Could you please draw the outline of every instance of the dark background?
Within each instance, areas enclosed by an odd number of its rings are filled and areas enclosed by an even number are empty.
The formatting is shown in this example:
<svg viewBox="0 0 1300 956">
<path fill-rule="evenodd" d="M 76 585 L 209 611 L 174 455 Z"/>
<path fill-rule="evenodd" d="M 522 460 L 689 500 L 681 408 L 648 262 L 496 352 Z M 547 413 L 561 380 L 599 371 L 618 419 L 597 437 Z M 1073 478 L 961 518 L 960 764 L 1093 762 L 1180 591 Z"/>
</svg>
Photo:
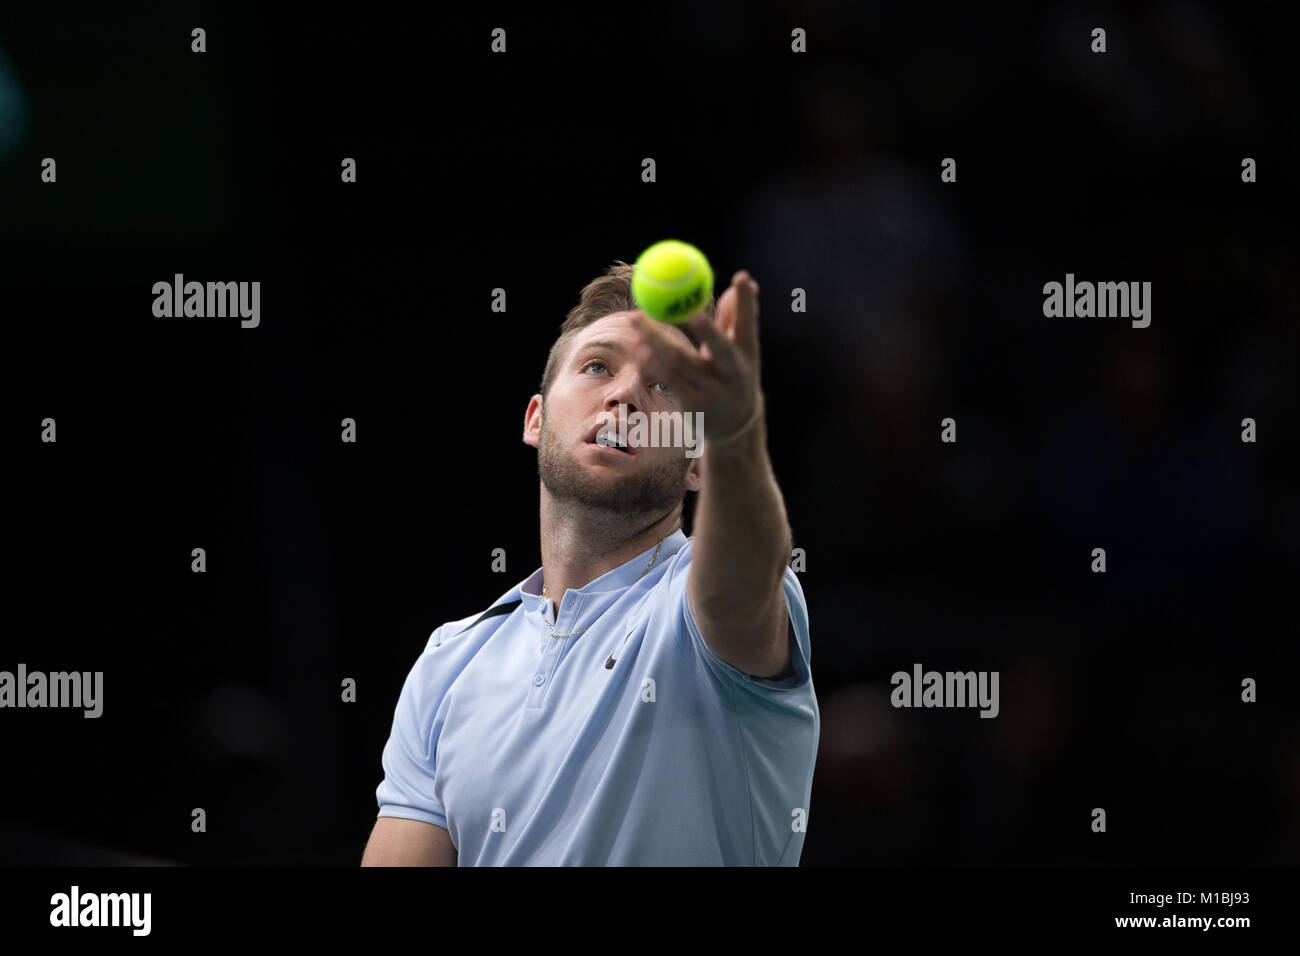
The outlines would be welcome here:
<svg viewBox="0 0 1300 956">
<path fill-rule="evenodd" d="M 322 12 L 278 23 L 252 7 L 39 5 L 0 18 L 0 198 L 9 619 L 0 636 L 0 669 L 104 671 L 104 716 L 54 710 L 1 711 L 0 863 L 357 863 L 375 816 L 381 753 L 404 676 L 439 623 L 476 613 L 539 565 L 536 452 L 521 442 L 523 414 L 559 325 L 586 282 L 662 237 L 687 239 L 710 255 L 721 290 L 740 267 L 758 279 L 771 456 L 801 548 L 822 731 L 803 863 L 1295 863 L 1300 842 L 1300 758 L 1294 604 L 1300 525 L 1296 456 L 1296 95 L 1293 42 L 1279 3 L 1233 14 L 1196 2 L 986 10 L 852 3 L 751 9 L 608 7 L 595 21 L 544 9 Z M 892 709 L 888 676 L 917 662 L 935 670 L 1000 670 L 1002 712 Z M 154 319 L 151 285 L 178 272 L 193 280 L 262 281 L 262 321 Z M 1070 272 L 1083 281 L 1152 281 L 1152 323 L 1042 317 L 1042 286 Z M 788 52 L 794 26 L 808 30 L 808 54 Z M 342 157 L 357 158 L 358 183 L 339 183 Z M 358 444 L 339 442 L 341 418 L 357 419 Z M 507 54 L 488 52 L 492 27 L 507 29 Z M 58 160 L 58 184 L 40 183 L 42 157 Z M 1089 53 L 1092 27 L 1107 29 L 1108 53 Z M 938 441 L 945 416 L 958 419 L 958 444 Z M 1092 547 L 1107 548 L 1108 573 L 1090 573 Z M 208 30 L 208 53 L 190 53 L 192 27 Z M 1242 157 L 1257 159 L 1259 183 L 1240 182 Z M 1258 444 L 1240 442 L 1241 418 L 1257 419 Z M 208 573 L 190 573 L 191 548 L 207 549 Z M 58 420 L 58 444 L 39 442 L 44 417 Z M 1106 808 L 1108 832 L 1090 832 L 1091 808 Z M 190 832 L 192 808 L 206 808 L 208 833 Z M 657 160 L 658 183 L 639 181 L 644 156 Z M 507 314 L 489 311 L 494 287 L 507 289 Z M 1240 702 L 1246 676 L 1259 681 L 1259 702 Z M 958 183 L 939 181 L 946 156 L 958 160 Z M 339 702 L 345 677 L 357 679 L 358 702 Z M 794 287 L 807 290 L 808 313 L 789 310 Z M 507 549 L 508 573 L 490 571 L 495 547 Z"/>
</svg>

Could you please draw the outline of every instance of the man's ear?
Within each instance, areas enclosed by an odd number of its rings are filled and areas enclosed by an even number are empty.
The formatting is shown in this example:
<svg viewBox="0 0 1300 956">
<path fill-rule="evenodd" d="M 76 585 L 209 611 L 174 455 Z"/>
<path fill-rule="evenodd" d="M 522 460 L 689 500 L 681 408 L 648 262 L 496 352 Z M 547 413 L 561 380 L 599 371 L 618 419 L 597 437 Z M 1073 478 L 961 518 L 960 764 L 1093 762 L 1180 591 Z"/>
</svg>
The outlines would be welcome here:
<svg viewBox="0 0 1300 956">
<path fill-rule="evenodd" d="M 523 435 L 523 442 L 535 448 L 539 446 L 539 437 L 542 413 L 543 398 L 541 394 L 534 394 L 531 398 L 525 413 Z"/>
<path fill-rule="evenodd" d="M 685 476 L 685 486 L 687 491 L 694 492 L 698 492 L 702 485 L 702 470 L 701 463 L 704 456 L 700 455 L 692 459 Z"/>
</svg>

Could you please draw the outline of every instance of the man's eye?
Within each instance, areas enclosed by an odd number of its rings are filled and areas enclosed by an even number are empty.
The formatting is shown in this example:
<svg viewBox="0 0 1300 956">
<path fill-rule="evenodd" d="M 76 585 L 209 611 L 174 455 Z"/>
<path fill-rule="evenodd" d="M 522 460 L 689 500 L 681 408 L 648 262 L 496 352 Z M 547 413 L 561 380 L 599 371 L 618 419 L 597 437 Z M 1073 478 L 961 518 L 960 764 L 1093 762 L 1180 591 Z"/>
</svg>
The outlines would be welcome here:
<svg viewBox="0 0 1300 956">
<path fill-rule="evenodd" d="M 581 368 L 584 373 L 595 367 L 599 367 L 603 369 L 607 368 L 606 363 L 599 360 L 590 360 Z M 661 394 L 671 395 L 674 394 L 670 386 L 663 382 L 655 383 L 655 387 L 662 389 Z"/>
</svg>

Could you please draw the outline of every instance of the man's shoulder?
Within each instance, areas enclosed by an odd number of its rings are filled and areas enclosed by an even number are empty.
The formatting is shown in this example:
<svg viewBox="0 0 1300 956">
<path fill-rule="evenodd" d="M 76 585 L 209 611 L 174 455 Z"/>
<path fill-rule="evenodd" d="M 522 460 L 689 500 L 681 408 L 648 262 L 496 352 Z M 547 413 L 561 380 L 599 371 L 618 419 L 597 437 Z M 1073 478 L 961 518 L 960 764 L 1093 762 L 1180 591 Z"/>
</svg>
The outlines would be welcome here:
<svg viewBox="0 0 1300 956">
<path fill-rule="evenodd" d="M 657 582 L 657 586 L 683 585 L 693 557 L 694 535 L 686 538 L 685 542 L 678 550 L 674 552 L 665 565 L 666 574 Z M 783 572 L 782 585 L 788 598 L 792 598 L 806 616 L 806 597 L 797 573 L 788 563 Z"/>
<path fill-rule="evenodd" d="M 664 564 L 669 573 L 666 577 L 672 578 L 676 577 L 676 573 L 690 564 L 693 553 L 694 535 L 686 537 L 684 542 L 672 553 Z"/>
<path fill-rule="evenodd" d="M 434 630 L 426 644 L 426 650 L 435 648 L 476 628 L 480 623 L 493 619 L 507 616 L 522 603 L 520 585 L 516 586 L 500 596 L 485 608 L 458 619 L 445 622 Z"/>
<path fill-rule="evenodd" d="M 486 637 L 497 630 L 484 622 L 484 618 L 496 618 L 495 623 L 499 625 L 507 614 L 521 603 L 518 594 L 506 601 L 497 600 L 486 609 L 442 624 L 432 632 L 419 656 L 412 665 L 408 676 L 422 695 L 446 689 L 483 645 L 482 641 L 466 639 L 477 631 Z"/>
<path fill-rule="evenodd" d="M 462 618 L 445 622 L 437 627 L 429 637 L 427 647 L 432 648 L 440 646 L 442 642 L 461 632 L 474 622 L 482 611 L 478 611 Z"/>
</svg>

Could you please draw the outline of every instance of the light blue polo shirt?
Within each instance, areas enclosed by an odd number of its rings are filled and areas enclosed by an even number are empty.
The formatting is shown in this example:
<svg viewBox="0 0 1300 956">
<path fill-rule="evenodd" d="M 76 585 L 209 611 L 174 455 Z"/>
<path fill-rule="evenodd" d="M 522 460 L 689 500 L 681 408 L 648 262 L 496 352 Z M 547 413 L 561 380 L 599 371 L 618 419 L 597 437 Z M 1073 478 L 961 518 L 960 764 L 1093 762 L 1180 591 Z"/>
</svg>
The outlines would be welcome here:
<svg viewBox="0 0 1300 956">
<path fill-rule="evenodd" d="M 376 790 L 380 815 L 424 821 L 447 829 L 461 865 L 798 865 L 804 841 L 821 719 L 811 677 L 808 611 L 797 575 L 786 567 L 783 586 L 789 609 L 793 675 L 777 681 L 752 677 L 715 657 L 704 642 L 685 594 L 694 540 L 679 530 L 665 538 L 657 562 L 642 578 L 655 548 L 563 596 L 557 619 L 552 599 L 541 599 L 542 568 L 502 596 L 492 607 L 523 601 L 508 614 L 450 622 L 436 629 L 405 681 L 382 758 L 384 778 Z"/>
</svg>

